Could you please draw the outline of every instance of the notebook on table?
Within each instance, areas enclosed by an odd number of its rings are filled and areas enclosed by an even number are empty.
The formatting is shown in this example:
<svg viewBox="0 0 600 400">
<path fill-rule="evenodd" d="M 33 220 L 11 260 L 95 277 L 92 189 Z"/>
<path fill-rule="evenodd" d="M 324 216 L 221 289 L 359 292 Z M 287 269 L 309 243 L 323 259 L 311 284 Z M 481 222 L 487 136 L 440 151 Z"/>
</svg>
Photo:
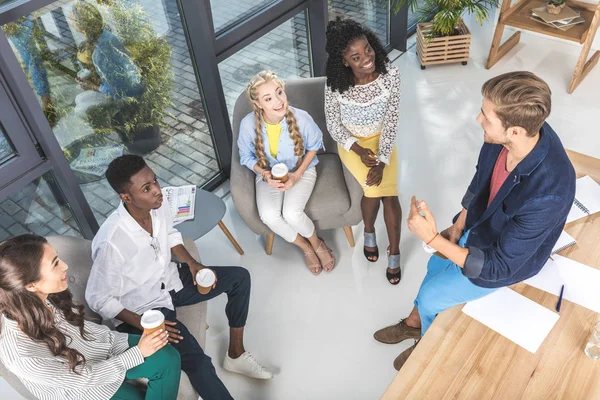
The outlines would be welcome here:
<svg viewBox="0 0 600 400">
<path fill-rule="evenodd" d="M 600 185 L 587 175 L 576 180 L 576 192 L 574 202 L 566 222 L 568 223 L 588 216 L 600 211 Z"/>
<path fill-rule="evenodd" d="M 576 244 L 576 240 L 570 235 L 565 231 L 563 231 L 560 236 L 553 249 L 551 255 L 553 255 L 567 248 Z"/>
</svg>

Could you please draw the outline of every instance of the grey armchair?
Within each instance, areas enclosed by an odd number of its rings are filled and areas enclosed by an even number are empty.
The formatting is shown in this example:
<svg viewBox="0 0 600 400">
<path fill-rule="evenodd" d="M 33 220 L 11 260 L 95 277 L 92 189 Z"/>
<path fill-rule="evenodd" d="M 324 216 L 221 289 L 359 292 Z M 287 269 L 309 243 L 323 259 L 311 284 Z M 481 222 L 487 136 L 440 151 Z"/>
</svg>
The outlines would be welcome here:
<svg viewBox="0 0 600 400">
<path fill-rule="evenodd" d="M 91 320 L 100 323 L 102 319 L 87 306 L 84 294 L 92 265 L 91 252 L 91 244 L 89 240 L 67 236 L 52 236 L 47 238 L 50 243 L 57 251 L 69 267 L 67 272 L 70 289 L 75 301 L 84 305 L 86 317 Z M 205 347 L 206 328 L 207 302 L 203 302 L 199 304 L 177 308 L 177 318 L 184 323 L 203 348 Z M 16 376 L 6 369 L 0 361 L 0 376 L 20 394 L 25 398 L 32 400 L 36 399 L 26 388 Z M 197 400 L 199 396 L 192 386 L 186 374 L 182 370 L 178 396 L 178 400 Z M 193 241 L 189 239 L 184 239 L 184 245 L 188 251 L 195 259 L 199 260 L 199 253 Z"/>
<path fill-rule="evenodd" d="M 354 248 L 354 240 L 351 226 L 358 224 L 362 219 L 360 204 L 363 193 L 362 187 L 342 164 L 338 154 L 337 144 L 328 133 L 326 126 L 324 103 L 325 78 L 309 78 L 287 81 L 285 90 L 290 104 L 306 111 L 311 115 L 323 133 L 325 149 L 318 152 L 319 163 L 316 168 L 318 176 L 313 193 L 306 207 L 306 213 L 314 222 L 317 230 L 344 228 L 350 246 Z M 237 210 L 248 227 L 255 233 L 266 236 L 266 251 L 269 256 L 272 251 L 274 233 L 261 221 L 256 204 L 255 187 L 255 174 L 246 167 L 241 165 L 237 142 L 241 121 L 252 109 L 244 91 L 237 99 L 233 114 L 233 141 L 230 183 L 232 197 Z"/>
</svg>

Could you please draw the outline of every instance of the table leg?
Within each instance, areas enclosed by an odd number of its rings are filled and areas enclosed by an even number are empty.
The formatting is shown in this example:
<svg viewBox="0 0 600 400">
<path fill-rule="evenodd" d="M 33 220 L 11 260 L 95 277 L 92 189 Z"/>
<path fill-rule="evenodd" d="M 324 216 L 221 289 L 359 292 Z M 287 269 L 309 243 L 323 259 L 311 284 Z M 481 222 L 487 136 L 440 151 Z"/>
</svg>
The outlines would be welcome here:
<svg viewBox="0 0 600 400">
<path fill-rule="evenodd" d="M 219 221 L 218 225 L 227 237 L 231 243 L 236 249 L 239 254 L 243 256 L 244 252 L 233 236 L 222 221 Z"/>
</svg>

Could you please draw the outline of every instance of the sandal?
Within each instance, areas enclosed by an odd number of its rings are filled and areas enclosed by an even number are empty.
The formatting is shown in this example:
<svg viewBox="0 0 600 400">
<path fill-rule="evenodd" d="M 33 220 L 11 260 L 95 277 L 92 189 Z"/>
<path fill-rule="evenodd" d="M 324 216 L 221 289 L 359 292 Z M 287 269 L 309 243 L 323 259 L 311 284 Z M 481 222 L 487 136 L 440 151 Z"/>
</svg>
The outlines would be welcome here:
<svg viewBox="0 0 600 400">
<path fill-rule="evenodd" d="M 328 272 L 332 271 L 335 265 L 335 258 L 331 249 L 328 248 L 324 240 L 320 238 L 319 238 L 321 242 L 318 247 L 316 251 L 317 255 L 321 261 L 321 257 L 319 254 L 327 253 L 329 256 L 329 260 L 325 262 L 322 262 L 323 269 Z"/>
<path fill-rule="evenodd" d="M 319 275 L 322 271 L 322 267 L 320 261 L 318 257 L 315 253 L 314 250 L 311 249 L 305 253 L 304 254 L 307 267 L 313 275 Z M 312 255 L 316 257 L 317 257 L 318 262 L 316 263 L 313 262 L 308 258 Z"/>
<path fill-rule="evenodd" d="M 389 283 L 393 285 L 397 285 L 400 282 L 401 278 L 400 260 L 401 254 L 393 255 L 388 254 L 390 253 L 389 246 L 387 250 L 388 260 L 388 268 L 390 269 L 399 270 L 395 273 L 392 273 L 386 270 L 386 277 Z M 391 281 L 395 279 L 397 281 Z"/>
<path fill-rule="evenodd" d="M 370 233 L 368 232 L 364 232 L 364 247 L 374 247 L 377 249 L 374 251 L 370 251 L 365 248 L 363 250 L 365 256 L 369 262 L 377 262 L 379 255 L 379 251 L 377 245 L 375 232 Z"/>
</svg>

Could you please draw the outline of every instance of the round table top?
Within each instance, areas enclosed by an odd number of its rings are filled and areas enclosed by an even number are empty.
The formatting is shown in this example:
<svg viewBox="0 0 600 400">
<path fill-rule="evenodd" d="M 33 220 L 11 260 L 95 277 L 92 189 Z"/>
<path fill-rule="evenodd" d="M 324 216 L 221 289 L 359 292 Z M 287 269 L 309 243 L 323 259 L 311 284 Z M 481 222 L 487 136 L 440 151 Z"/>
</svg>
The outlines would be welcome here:
<svg viewBox="0 0 600 400">
<path fill-rule="evenodd" d="M 182 222 L 174 227 L 185 237 L 195 240 L 200 238 L 213 229 L 221 220 L 225 214 L 226 210 L 226 206 L 223 200 L 213 193 L 198 188 L 196 192 L 195 203 L 195 215 L 194 219 Z"/>
</svg>

